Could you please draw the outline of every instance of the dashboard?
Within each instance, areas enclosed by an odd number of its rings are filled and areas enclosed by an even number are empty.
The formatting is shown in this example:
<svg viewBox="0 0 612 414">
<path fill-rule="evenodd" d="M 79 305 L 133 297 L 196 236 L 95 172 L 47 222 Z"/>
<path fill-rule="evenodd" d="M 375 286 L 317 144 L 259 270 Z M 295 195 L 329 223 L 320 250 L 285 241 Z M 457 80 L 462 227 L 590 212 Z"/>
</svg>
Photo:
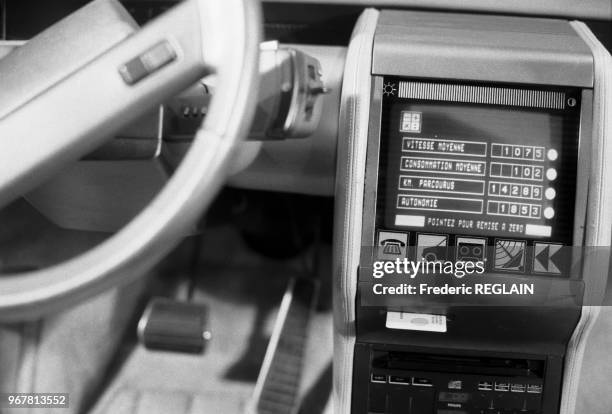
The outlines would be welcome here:
<svg viewBox="0 0 612 414">
<path fill-rule="evenodd" d="M 452 1 L 265 1 L 266 38 L 305 51 L 319 60 L 327 90 L 321 123 L 310 139 L 287 142 L 247 142 L 239 151 L 231 186 L 329 196 L 336 199 L 335 283 L 339 369 L 335 370 L 345 412 L 360 414 L 559 414 L 572 384 L 566 376 L 581 363 L 573 337 L 588 326 L 583 308 L 603 278 L 603 268 L 587 267 L 575 253 L 586 247 L 605 243 L 592 218 L 602 218 L 603 200 L 608 182 L 593 158 L 607 149 L 594 126 L 597 84 L 593 52 L 571 19 L 584 19 L 609 49 L 612 8 L 609 2 L 590 0 L 586 2 L 520 1 L 506 4 L 472 0 L 459 6 Z M 201 122 L 210 90 L 203 83 L 152 114 L 143 138 L 126 132 L 115 143 L 139 142 L 134 156 L 117 157 L 109 152 L 88 158 L 28 196 L 29 202 L 62 227 L 111 232 L 122 225 L 169 179 L 168 164 L 177 163 L 190 143 L 189 130 Z M 487 295 L 476 300 L 459 295 L 408 297 L 375 294 L 374 285 L 396 285 L 401 277 L 372 280 L 375 264 L 407 259 L 426 262 L 482 262 L 484 273 L 478 282 L 494 285 L 529 285 L 540 294 L 529 297 Z M 8 3 L 2 3 L 4 40 L 25 40 L 74 6 L 70 1 L 50 7 L 44 22 L 18 23 L 28 18 L 28 1 Z M 146 23 L 176 2 L 128 0 L 125 4 L 138 23 Z M 93 195 L 69 204 L 74 193 Z"/>
</svg>

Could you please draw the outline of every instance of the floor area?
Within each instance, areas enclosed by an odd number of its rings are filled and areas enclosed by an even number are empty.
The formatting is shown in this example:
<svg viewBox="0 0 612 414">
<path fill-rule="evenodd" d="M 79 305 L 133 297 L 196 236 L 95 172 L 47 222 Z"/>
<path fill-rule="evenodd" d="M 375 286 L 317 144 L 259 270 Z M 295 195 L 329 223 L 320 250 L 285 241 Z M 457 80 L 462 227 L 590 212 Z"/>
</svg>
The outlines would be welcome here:
<svg viewBox="0 0 612 414">
<path fill-rule="evenodd" d="M 282 296 L 290 277 L 305 273 L 303 257 L 290 260 L 271 260 L 254 253 L 246 247 L 236 232 L 225 227 L 208 232 L 204 237 L 197 281 L 192 300 L 209 306 L 212 337 L 204 355 L 190 355 L 148 350 L 139 345 L 133 349 L 93 412 L 97 414 L 106 413 L 121 414 L 126 413 L 175 413 L 196 414 L 241 413 L 245 411 L 250 400 Z M 324 412 L 331 390 L 332 332 L 332 318 L 329 304 L 321 303 L 320 309 L 312 319 L 302 384 L 303 406 L 299 411 L 304 414 L 315 414 Z M 170 273 L 182 271 L 171 267 L 164 270 Z"/>
<path fill-rule="evenodd" d="M 252 394 L 282 296 L 291 277 L 313 272 L 313 248 L 292 259 L 268 259 L 249 248 L 233 225 L 225 223 L 206 231 L 199 249 L 197 272 L 193 275 L 193 251 L 188 240 L 145 279 L 136 284 L 110 291 L 70 309 L 39 322 L 0 327 L 0 389 L 15 392 L 71 392 L 70 409 L 57 411 L 63 414 L 98 413 L 204 413 L 227 414 L 244 412 Z M 19 202 L 0 213 L 0 264 L 5 272 L 47 266 L 69 257 L 104 240 L 105 234 L 62 230 L 52 225 L 24 202 Z M 194 280 L 192 300 L 205 304 L 209 307 L 212 337 L 203 356 L 146 350 L 135 342 L 135 325 L 148 295 L 186 298 L 185 281 L 192 276 Z M 301 394 L 304 400 L 300 414 L 323 413 L 331 394 L 332 322 L 329 286 L 324 284 L 319 309 L 311 323 Z M 320 247 L 316 268 L 322 279 L 330 281 L 330 245 Z"/>
</svg>

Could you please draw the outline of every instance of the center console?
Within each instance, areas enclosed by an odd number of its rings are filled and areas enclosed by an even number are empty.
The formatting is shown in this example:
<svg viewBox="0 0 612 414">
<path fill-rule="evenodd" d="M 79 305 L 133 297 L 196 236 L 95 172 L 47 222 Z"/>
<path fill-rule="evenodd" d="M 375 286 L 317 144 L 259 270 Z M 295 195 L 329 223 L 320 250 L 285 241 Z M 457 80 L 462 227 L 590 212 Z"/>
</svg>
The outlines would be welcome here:
<svg viewBox="0 0 612 414">
<path fill-rule="evenodd" d="M 355 338 L 352 347 L 351 414 L 551 414 L 560 412 L 570 343 L 581 320 L 585 300 L 584 254 L 589 176 L 592 170 L 588 160 L 593 149 L 591 122 L 593 115 L 593 59 L 589 48 L 568 21 L 391 11 L 381 11 L 373 34 L 367 131 L 364 152 L 363 193 L 357 274 L 354 283 Z M 448 282 L 432 282 L 433 287 L 447 286 L 444 294 L 421 290 L 424 278 L 376 274 L 385 264 L 407 260 L 424 263 L 481 263 L 477 286 L 461 275 Z"/>
</svg>

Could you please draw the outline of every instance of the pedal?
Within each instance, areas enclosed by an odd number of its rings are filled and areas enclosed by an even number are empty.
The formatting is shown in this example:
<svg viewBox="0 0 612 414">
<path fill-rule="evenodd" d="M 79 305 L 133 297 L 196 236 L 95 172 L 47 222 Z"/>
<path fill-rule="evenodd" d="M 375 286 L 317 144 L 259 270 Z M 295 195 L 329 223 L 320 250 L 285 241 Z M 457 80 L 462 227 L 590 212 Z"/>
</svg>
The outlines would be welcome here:
<svg viewBox="0 0 612 414">
<path fill-rule="evenodd" d="M 147 349 L 191 353 L 203 353 L 206 347 L 206 343 L 211 339 L 211 333 L 208 326 L 208 309 L 206 305 L 187 302 L 181 302 L 165 298 L 153 298 L 148 305 L 138 324 L 138 339 Z"/>
<path fill-rule="evenodd" d="M 291 279 L 283 298 L 273 331 L 256 385 L 253 399 L 247 411 L 253 414 L 287 414 L 296 413 L 298 409 L 298 401 L 302 372 L 304 355 L 310 320 L 315 308 L 319 289 L 318 282 L 308 279 Z"/>
</svg>

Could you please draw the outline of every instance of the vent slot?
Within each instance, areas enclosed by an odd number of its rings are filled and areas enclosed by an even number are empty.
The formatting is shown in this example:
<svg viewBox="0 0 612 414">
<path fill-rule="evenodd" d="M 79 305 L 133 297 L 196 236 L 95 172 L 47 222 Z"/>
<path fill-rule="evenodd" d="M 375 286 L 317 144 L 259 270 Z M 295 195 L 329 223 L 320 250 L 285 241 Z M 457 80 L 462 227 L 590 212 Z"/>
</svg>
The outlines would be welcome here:
<svg viewBox="0 0 612 414">
<path fill-rule="evenodd" d="M 449 84 L 411 81 L 403 81 L 399 83 L 398 94 L 399 98 L 467 103 L 499 105 L 522 107 L 565 110 L 565 93 L 558 91 L 535 90 L 512 88 L 490 87 L 485 86 Z"/>
</svg>

